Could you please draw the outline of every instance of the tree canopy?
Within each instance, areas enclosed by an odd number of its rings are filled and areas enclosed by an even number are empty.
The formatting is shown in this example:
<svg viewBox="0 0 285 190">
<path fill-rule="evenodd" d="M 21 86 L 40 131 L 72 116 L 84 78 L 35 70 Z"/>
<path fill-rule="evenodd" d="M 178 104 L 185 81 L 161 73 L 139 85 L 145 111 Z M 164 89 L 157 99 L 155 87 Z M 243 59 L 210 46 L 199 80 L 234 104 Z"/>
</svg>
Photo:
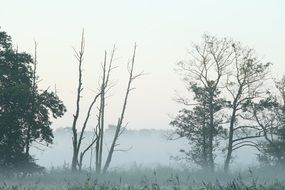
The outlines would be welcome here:
<svg viewBox="0 0 285 190">
<path fill-rule="evenodd" d="M 46 145 L 52 143 L 53 136 L 51 126 L 51 117 L 56 118 L 63 116 L 66 110 L 64 105 L 55 92 L 51 92 L 48 90 L 40 90 L 38 87 L 38 77 L 36 74 L 36 68 L 37 60 L 27 53 L 23 52 L 18 52 L 18 50 L 13 48 L 11 37 L 6 32 L 0 31 L 0 168 L 9 171 L 22 171 L 28 169 L 33 169 L 38 168 L 30 154 L 29 150 L 31 143 L 36 142 L 46 143 Z"/>
<path fill-rule="evenodd" d="M 176 133 L 181 137 L 186 137 L 189 141 L 190 147 L 190 151 L 181 151 L 186 154 L 186 158 L 203 167 L 201 168 L 214 170 L 215 162 L 214 163 L 215 155 L 220 151 L 225 154 L 224 170 L 228 172 L 229 166 L 233 159 L 233 152 L 244 147 L 254 147 L 260 152 L 259 159 L 272 164 L 284 164 L 284 138 L 284 115 L 285 79 L 275 83 L 275 88 L 270 87 L 265 84 L 270 83 L 273 87 L 275 82 L 268 78 L 271 63 L 264 63 L 259 60 L 254 50 L 243 45 L 228 38 L 219 38 L 209 35 L 204 35 L 202 43 L 198 44 L 194 44 L 193 49 L 189 51 L 191 57 L 190 61 L 182 61 L 178 63 L 179 68 L 185 82 L 187 90 L 192 94 L 191 98 L 179 97 L 178 102 L 184 104 L 186 107 L 179 111 L 178 115 L 170 124 L 176 128 Z M 227 144 L 218 150 L 215 145 L 220 144 Z"/>
</svg>

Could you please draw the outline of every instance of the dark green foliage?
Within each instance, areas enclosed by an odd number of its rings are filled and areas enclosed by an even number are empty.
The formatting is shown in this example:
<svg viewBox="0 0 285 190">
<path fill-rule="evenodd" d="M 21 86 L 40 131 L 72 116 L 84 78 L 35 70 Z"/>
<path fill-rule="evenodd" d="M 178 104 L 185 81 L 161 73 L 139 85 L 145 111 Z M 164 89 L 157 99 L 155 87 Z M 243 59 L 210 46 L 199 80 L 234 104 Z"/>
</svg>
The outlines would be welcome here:
<svg viewBox="0 0 285 190">
<path fill-rule="evenodd" d="M 192 59 L 188 62 L 179 62 L 178 66 L 184 78 L 187 90 L 194 96 L 191 99 L 183 98 L 178 99 L 178 102 L 190 107 L 189 108 L 181 110 L 176 118 L 170 124 L 177 129 L 178 136 L 188 138 L 191 149 L 189 152 L 185 151 L 187 158 L 206 169 L 213 171 L 215 170 L 215 151 L 219 141 L 217 141 L 218 137 L 225 135 L 221 125 L 224 119 L 224 115 L 219 113 L 229 104 L 221 96 L 221 81 L 225 75 L 228 66 L 230 62 L 228 58 L 231 54 L 228 50 L 229 46 L 229 42 L 225 39 L 217 39 L 216 37 L 205 35 L 202 43 L 194 46 L 190 54 Z"/>
<path fill-rule="evenodd" d="M 30 170 L 31 168 L 40 169 L 34 162 L 33 158 L 29 154 L 29 148 L 31 143 L 35 141 L 50 143 L 52 143 L 53 136 L 51 127 L 50 112 L 54 118 L 61 117 L 64 113 L 66 109 L 62 102 L 55 93 L 46 91 L 40 91 L 36 83 L 36 76 L 32 66 L 33 66 L 34 62 L 30 54 L 24 53 L 20 53 L 12 47 L 11 37 L 4 32 L 0 32 L 0 165 L 1 171 L 17 171 Z"/>
<path fill-rule="evenodd" d="M 213 92 L 213 97 L 208 95 L 209 90 L 202 87 L 198 87 L 197 84 L 192 84 L 190 89 L 194 94 L 194 99 L 196 102 L 196 106 L 192 110 L 184 109 L 180 110 L 178 116 L 169 124 L 176 128 L 176 133 L 181 137 L 185 137 L 189 139 L 189 143 L 191 147 L 190 151 L 181 150 L 185 153 L 187 159 L 202 167 L 206 169 L 210 167 L 210 161 L 211 151 L 215 150 L 218 145 L 217 140 L 214 146 L 213 150 L 210 149 L 210 138 L 211 134 L 214 137 L 223 136 L 225 133 L 224 129 L 220 125 L 222 121 L 221 118 L 214 118 L 214 123 L 213 130 L 210 124 L 210 108 L 212 105 L 212 112 L 216 114 L 221 110 L 226 103 L 225 99 L 217 98 L 219 93 L 215 88 Z M 211 102 L 210 98 L 214 99 Z"/>
</svg>

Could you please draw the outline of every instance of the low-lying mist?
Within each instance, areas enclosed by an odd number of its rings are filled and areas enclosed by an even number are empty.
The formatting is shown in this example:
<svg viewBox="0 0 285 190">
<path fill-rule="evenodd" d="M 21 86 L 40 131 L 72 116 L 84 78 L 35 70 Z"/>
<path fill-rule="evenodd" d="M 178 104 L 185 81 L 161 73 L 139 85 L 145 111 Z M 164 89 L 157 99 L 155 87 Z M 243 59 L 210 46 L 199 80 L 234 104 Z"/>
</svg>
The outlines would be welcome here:
<svg viewBox="0 0 285 190">
<path fill-rule="evenodd" d="M 182 154 L 180 153 L 180 149 L 184 149 L 186 150 L 190 149 L 187 139 L 182 138 L 174 140 L 169 140 L 169 136 L 174 132 L 171 130 L 144 129 L 138 130 L 127 129 L 120 138 L 119 141 L 118 151 L 115 152 L 114 157 L 111 164 L 111 168 L 116 169 L 127 169 L 136 166 L 150 168 L 155 168 L 159 166 L 164 167 L 169 167 L 177 169 L 196 167 L 185 163 L 181 158 Z M 60 128 L 54 132 L 54 144 L 44 149 L 38 149 L 39 145 L 35 144 L 32 150 L 32 154 L 37 160 L 38 164 L 47 168 L 47 169 L 54 168 L 61 168 L 64 166 L 70 166 L 72 153 L 72 143 L 71 145 L 72 134 L 70 128 Z M 258 162 L 256 158 L 256 149 L 249 147 L 245 147 L 237 151 L 233 161 L 232 169 L 237 170 L 245 170 L 249 167 L 257 166 Z M 106 139 L 104 149 L 104 151 L 107 151 L 112 139 L 114 132 L 111 127 L 105 131 Z M 90 153 L 85 155 L 84 164 L 84 168 L 89 169 L 94 167 L 94 158 L 92 158 Z M 90 131 L 86 133 L 83 146 L 87 146 L 92 139 L 93 133 Z M 224 155 L 217 155 L 217 167 L 222 166 L 224 159 Z M 220 149 L 224 148 L 224 144 L 220 144 Z"/>
</svg>

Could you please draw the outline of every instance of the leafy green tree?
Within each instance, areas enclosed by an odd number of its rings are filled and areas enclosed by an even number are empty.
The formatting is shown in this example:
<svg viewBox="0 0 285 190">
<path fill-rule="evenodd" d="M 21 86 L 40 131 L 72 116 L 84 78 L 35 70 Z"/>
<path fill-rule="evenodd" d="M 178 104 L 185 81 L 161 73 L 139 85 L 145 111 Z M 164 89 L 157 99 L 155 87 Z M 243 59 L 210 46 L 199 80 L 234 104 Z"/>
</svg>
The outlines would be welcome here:
<svg viewBox="0 0 285 190">
<path fill-rule="evenodd" d="M 36 81 L 36 60 L 33 60 L 31 55 L 24 53 L 19 53 L 17 50 L 13 49 L 11 37 L 1 30 L 0 35 L 0 165 L 1 171 L 5 170 L 10 171 L 21 171 L 39 168 L 34 162 L 33 158 L 29 155 L 29 150 L 31 143 L 36 141 L 39 142 L 52 143 L 53 136 L 51 126 L 50 115 L 55 118 L 63 116 L 63 115 L 66 110 L 64 105 L 56 94 L 47 90 L 43 91 L 39 90 Z"/>
</svg>

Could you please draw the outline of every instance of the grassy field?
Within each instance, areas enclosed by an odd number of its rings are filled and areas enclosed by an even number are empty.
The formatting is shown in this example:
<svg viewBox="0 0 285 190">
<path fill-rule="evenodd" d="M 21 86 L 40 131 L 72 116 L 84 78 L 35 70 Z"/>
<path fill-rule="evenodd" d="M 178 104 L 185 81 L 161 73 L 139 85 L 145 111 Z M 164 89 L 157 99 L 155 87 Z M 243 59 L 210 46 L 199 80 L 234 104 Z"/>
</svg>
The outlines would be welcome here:
<svg viewBox="0 0 285 190">
<path fill-rule="evenodd" d="M 259 169 L 251 169 L 247 171 L 235 172 L 229 174 L 225 174 L 222 172 L 218 172 L 214 175 L 205 172 L 185 170 L 177 170 L 169 168 L 160 167 L 155 169 L 139 168 L 133 168 L 129 170 L 113 170 L 106 174 L 101 176 L 98 176 L 92 172 L 84 171 L 80 173 L 72 174 L 68 170 L 60 169 L 53 169 L 48 171 L 44 174 L 36 174 L 28 176 L 20 176 L 22 175 L 6 177 L 2 176 L 0 182 L 0 190 L 55 190 L 59 189 L 66 190 L 131 190 L 160 190 L 167 189 L 180 190 L 184 189 L 191 190 L 271 190 L 285 190 L 285 173 L 283 168 L 269 169 L 265 168 Z"/>
</svg>

